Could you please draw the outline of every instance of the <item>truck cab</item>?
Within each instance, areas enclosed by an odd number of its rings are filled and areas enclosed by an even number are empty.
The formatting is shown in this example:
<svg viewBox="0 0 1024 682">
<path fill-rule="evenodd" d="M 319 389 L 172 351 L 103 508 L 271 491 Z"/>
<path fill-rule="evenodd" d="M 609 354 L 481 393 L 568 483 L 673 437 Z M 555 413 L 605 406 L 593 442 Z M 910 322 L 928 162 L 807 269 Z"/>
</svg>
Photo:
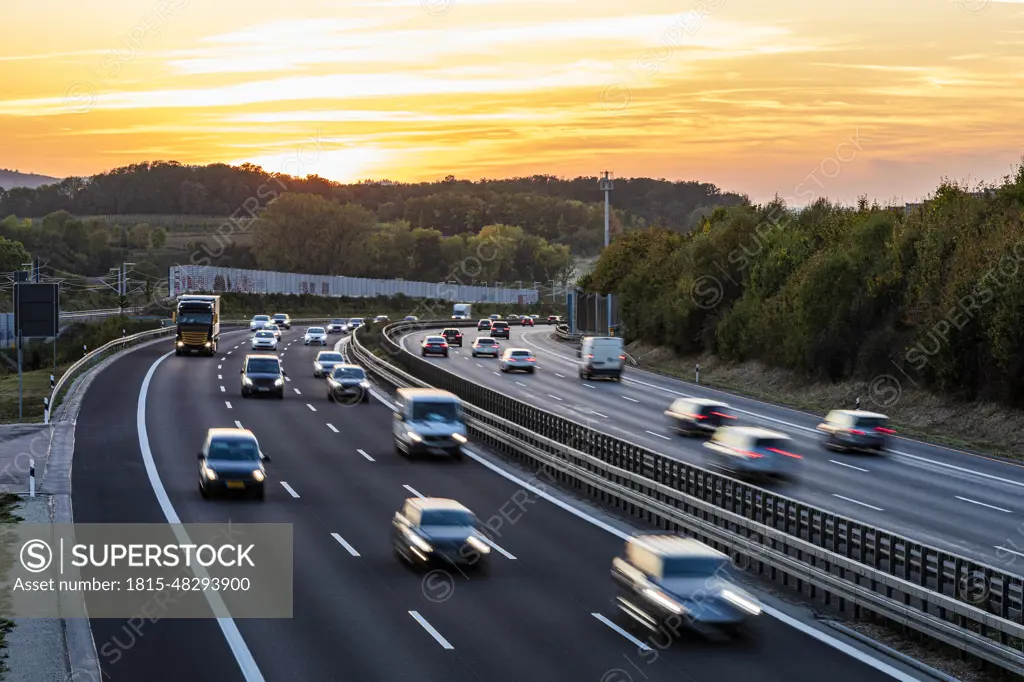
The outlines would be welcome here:
<svg viewBox="0 0 1024 682">
<path fill-rule="evenodd" d="M 194 352 L 209 356 L 216 355 L 220 334 L 220 296 L 185 295 L 180 297 L 173 318 L 177 328 L 175 346 L 176 356 Z"/>
</svg>

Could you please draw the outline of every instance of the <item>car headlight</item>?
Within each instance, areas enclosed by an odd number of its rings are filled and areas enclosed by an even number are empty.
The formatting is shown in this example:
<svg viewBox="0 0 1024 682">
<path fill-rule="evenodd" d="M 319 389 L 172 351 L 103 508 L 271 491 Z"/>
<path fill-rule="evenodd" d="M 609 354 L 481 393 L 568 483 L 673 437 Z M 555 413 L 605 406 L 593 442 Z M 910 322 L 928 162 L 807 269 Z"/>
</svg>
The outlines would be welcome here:
<svg viewBox="0 0 1024 682">
<path fill-rule="evenodd" d="M 318 362 L 314 362 L 314 365 L 315 369 L 320 370 L 322 369 L 322 365 Z"/>
<path fill-rule="evenodd" d="M 453 433 L 451 437 L 457 442 L 464 444 L 468 442 L 467 438 L 461 434 L 457 433 Z"/>
<path fill-rule="evenodd" d="M 359 383 L 360 388 L 368 389 L 370 388 L 370 384 L 368 381 L 364 380 Z"/>
<path fill-rule="evenodd" d="M 422 437 L 418 434 L 412 431 L 407 431 L 408 437 L 415 442 L 422 442 Z"/>
<path fill-rule="evenodd" d="M 252 386 L 252 381 L 249 377 L 245 376 L 244 378 L 243 376 L 243 384 Z"/>
<path fill-rule="evenodd" d="M 467 544 L 468 544 L 482 554 L 488 554 L 491 550 L 489 546 L 481 539 L 475 536 L 470 536 L 467 540 Z"/>
<path fill-rule="evenodd" d="M 756 603 L 749 599 L 729 590 L 723 590 L 721 594 L 722 598 L 736 606 L 753 615 L 760 615 L 761 611 L 761 607 Z"/>
<path fill-rule="evenodd" d="M 258 469 L 252 472 L 252 476 L 255 481 L 259 482 L 263 482 L 266 478 L 264 472 Z"/>
<path fill-rule="evenodd" d="M 178 341 L 177 344 L 178 347 L 183 347 L 184 345 L 183 341 Z"/>
<path fill-rule="evenodd" d="M 673 613 L 679 614 L 683 613 L 685 609 L 680 605 L 663 593 L 657 590 L 648 588 L 649 589 L 644 589 L 644 594 L 657 603 Z"/>
<path fill-rule="evenodd" d="M 285 383 L 284 378 L 279 378 L 275 381 L 274 385 L 277 386 L 281 386 Z"/>
<path fill-rule="evenodd" d="M 208 480 L 212 481 L 217 479 L 217 473 L 212 469 L 208 467 L 204 467 L 204 474 Z"/>
<path fill-rule="evenodd" d="M 432 552 L 433 549 L 431 545 L 418 535 L 410 530 L 406 530 L 405 535 L 416 548 L 425 553 Z"/>
<path fill-rule="evenodd" d="M 208 348 L 212 345 L 210 341 L 206 341 L 204 345 Z"/>
</svg>

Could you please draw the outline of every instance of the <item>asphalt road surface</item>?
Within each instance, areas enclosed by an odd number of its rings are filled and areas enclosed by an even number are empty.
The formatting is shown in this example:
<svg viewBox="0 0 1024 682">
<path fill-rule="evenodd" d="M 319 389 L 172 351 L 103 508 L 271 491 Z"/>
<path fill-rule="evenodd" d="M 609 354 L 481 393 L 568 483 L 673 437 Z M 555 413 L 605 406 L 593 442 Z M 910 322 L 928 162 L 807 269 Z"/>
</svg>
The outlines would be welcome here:
<svg viewBox="0 0 1024 682">
<path fill-rule="evenodd" d="M 824 449 L 815 430 L 823 418 L 626 367 L 621 383 L 597 379 L 584 382 L 577 373 L 575 349 L 551 339 L 552 327 L 543 326 L 532 328 L 513 327 L 509 341 L 499 340 L 502 348 L 523 347 L 535 352 L 538 368 L 533 376 L 523 372 L 501 373 L 495 358 L 471 358 L 470 347 L 478 332 L 464 328 L 464 348 L 453 348 L 449 359 L 430 355 L 428 359 L 457 374 L 516 398 L 650 449 L 699 466 L 713 466 L 702 440 L 673 434 L 663 413 L 675 397 L 688 396 L 719 399 L 733 407 L 738 424 L 756 425 L 782 432 L 794 439 L 793 449 L 803 456 L 798 482 L 765 486 L 773 491 L 835 512 L 1019 574 L 1024 571 L 1024 469 L 1019 465 L 908 439 L 896 438 L 886 455 L 846 454 Z M 418 354 L 424 331 L 402 337 L 403 346 Z"/>
<path fill-rule="evenodd" d="M 576 502 L 583 516 L 568 512 L 554 491 L 550 497 L 521 485 L 531 475 L 499 464 L 484 464 L 491 456 L 474 448 L 464 462 L 407 460 L 396 455 L 391 439 L 392 410 L 380 400 L 348 407 L 327 402 L 325 382 L 312 377 L 312 360 L 318 349 L 302 347 L 300 328 L 285 333 L 281 353 L 289 377 L 284 400 L 241 399 L 238 375 L 249 334 L 228 335 L 217 358 L 174 357 L 169 343 L 143 348 L 118 360 L 94 379 L 77 422 L 73 483 L 75 522 L 165 522 L 168 508 L 183 522 L 284 522 L 294 527 L 294 613 L 292 619 L 161 620 L 155 623 L 92 619 L 92 628 L 107 681 L 154 680 L 282 681 L 371 680 L 571 680 L 585 682 L 764 680 L 820 682 L 825 671 L 832 682 L 919 679 L 904 667 L 816 625 L 798 609 L 780 604 L 760 618 L 751 641 L 731 644 L 711 643 L 685 634 L 670 644 L 625 631 L 611 604 L 614 594 L 609 569 L 630 528 Z M 389 538 L 391 519 L 405 499 L 418 494 L 456 498 L 486 520 L 500 514 L 505 521 L 493 538 L 498 547 L 489 576 L 463 575 L 454 569 L 428 574 L 414 572 L 396 560 Z M 203 500 L 198 493 L 195 455 L 208 428 L 238 426 L 253 430 L 271 460 L 265 501 Z M 156 470 L 148 473 L 143 455 L 148 449 Z M 139 435 L 140 393 L 146 431 Z M 165 504 L 159 503 L 154 486 L 167 491 Z M 549 381 L 544 372 L 527 380 Z M 455 356 L 449 363 L 473 366 Z"/>
</svg>

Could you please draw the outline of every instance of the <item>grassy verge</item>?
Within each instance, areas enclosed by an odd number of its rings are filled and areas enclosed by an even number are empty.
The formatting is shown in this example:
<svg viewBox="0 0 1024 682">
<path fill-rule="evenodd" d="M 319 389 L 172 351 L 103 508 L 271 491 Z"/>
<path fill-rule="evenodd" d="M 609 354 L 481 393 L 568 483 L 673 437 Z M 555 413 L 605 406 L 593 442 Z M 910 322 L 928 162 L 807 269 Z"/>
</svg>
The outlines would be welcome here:
<svg viewBox="0 0 1024 682">
<path fill-rule="evenodd" d="M 49 379 L 52 369 L 23 372 L 23 422 L 28 423 L 42 421 L 44 413 L 43 399 L 50 396 L 50 384 Z M 19 419 L 19 407 L 18 376 L 16 372 L 0 376 L 0 423 L 17 423 Z M 64 368 L 59 367 L 58 371 L 63 372 Z"/>
<path fill-rule="evenodd" d="M 2 493 L 0 496 L 0 524 L 12 524 L 19 523 L 22 519 L 14 513 L 14 508 L 20 501 L 19 495 L 11 493 Z M 0 675 L 8 671 L 6 647 L 6 637 L 11 631 L 15 625 L 13 621 L 5 618 L 0 618 L 0 652 L 4 652 L 0 656 Z"/>
<path fill-rule="evenodd" d="M 822 415 L 833 409 L 852 409 L 858 396 L 863 409 L 881 412 L 889 416 L 895 428 L 901 435 L 1018 460 L 1024 459 L 1024 413 L 1000 405 L 982 402 L 958 402 L 916 389 L 901 377 L 880 377 L 870 381 L 852 381 L 833 383 L 814 382 L 791 372 L 756 363 L 726 363 L 712 356 L 681 357 L 666 349 L 646 347 L 640 344 L 630 344 L 628 351 L 641 368 L 690 381 L 694 381 L 694 365 L 700 363 L 700 384 L 741 395 Z"/>
</svg>

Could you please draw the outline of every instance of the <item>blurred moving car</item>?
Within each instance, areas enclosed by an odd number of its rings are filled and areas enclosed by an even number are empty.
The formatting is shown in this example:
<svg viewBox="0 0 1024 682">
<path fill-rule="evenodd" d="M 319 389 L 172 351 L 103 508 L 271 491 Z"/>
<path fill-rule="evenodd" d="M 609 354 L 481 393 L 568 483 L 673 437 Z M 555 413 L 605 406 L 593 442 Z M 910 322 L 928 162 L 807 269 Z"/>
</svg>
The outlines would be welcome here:
<svg viewBox="0 0 1024 682">
<path fill-rule="evenodd" d="M 729 557 L 694 539 L 669 535 L 644 534 L 627 540 L 623 556 L 613 559 L 611 573 L 618 590 L 617 605 L 624 614 L 643 627 L 653 631 L 678 632 L 683 624 L 698 632 L 714 635 L 741 635 L 752 620 L 763 612 L 758 599 L 737 585 L 731 578 Z"/>
<path fill-rule="evenodd" d="M 454 500 L 442 498 L 408 498 L 393 519 L 392 540 L 395 553 L 409 564 L 418 567 L 439 563 L 471 567 L 485 573 L 488 567 L 491 549 L 477 517 L 466 507 Z"/>
<path fill-rule="evenodd" d="M 595 377 L 607 377 L 615 381 L 621 381 L 621 377 L 625 363 L 624 339 L 616 337 L 585 337 L 582 341 L 580 350 L 577 351 L 579 378 L 589 380 Z"/>
<path fill-rule="evenodd" d="M 705 447 L 713 451 L 716 456 L 716 462 L 724 469 L 744 476 L 790 479 L 795 477 L 797 463 L 803 457 L 790 451 L 792 439 L 785 434 L 757 427 L 725 426 L 716 430 L 709 442 L 704 443 Z"/>
<path fill-rule="evenodd" d="M 407 315 L 409 316 L 405 316 L 404 321 L 418 321 L 418 317 L 414 315 Z"/>
<path fill-rule="evenodd" d="M 715 400 L 695 398 L 677 398 L 664 413 L 669 418 L 672 429 L 684 435 L 712 434 L 718 428 L 737 418 L 730 413 L 730 407 L 726 404 Z"/>
<path fill-rule="evenodd" d="M 374 323 L 379 324 L 385 324 L 390 321 L 389 317 L 385 315 L 379 315 L 374 318 Z"/>
<path fill-rule="evenodd" d="M 559 324 L 563 321 L 560 316 L 552 315 L 548 316 L 546 322 L 548 325 Z"/>
<path fill-rule="evenodd" d="M 267 323 L 263 328 L 264 330 L 272 332 L 279 341 L 282 336 L 282 332 L 280 328 L 276 324 L 272 323 Z"/>
<path fill-rule="evenodd" d="M 517 369 L 532 374 L 536 371 L 536 359 L 530 350 L 519 348 L 505 349 L 501 357 L 499 364 L 501 371 L 507 373 Z"/>
<path fill-rule="evenodd" d="M 491 320 L 482 319 L 477 322 L 477 331 L 490 331 L 492 324 Z"/>
<path fill-rule="evenodd" d="M 496 340 L 488 337 L 478 337 L 474 342 L 471 348 L 472 357 L 478 357 L 482 355 L 492 356 L 495 358 L 499 358 L 499 345 Z"/>
<path fill-rule="evenodd" d="M 319 351 L 313 362 L 313 377 L 320 378 L 329 375 L 336 366 L 346 363 L 341 353 L 333 351 Z"/>
<path fill-rule="evenodd" d="M 499 314 L 492 314 L 488 317 L 492 322 L 497 320 L 501 320 L 502 316 Z"/>
<path fill-rule="evenodd" d="M 267 324 L 271 323 L 271 319 L 269 315 L 255 315 L 250 322 L 250 331 L 257 331 L 265 328 Z"/>
<path fill-rule="evenodd" d="M 351 318 L 348 322 L 348 331 L 355 332 L 359 327 L 363 325 L 365 321 L 364 318 Z"/>
<path fill-rule="evenodd" d="M 291 323 L 290 316 L 287 314 L 280 313 L 273 316 L 272 321 L 278 326 L 284 329 L 289 330 L 291 329 Z"/>
<path fill-rule="evenodd" d="M 327 399 L 331 402 L 339 401 L 368 403 L 370 399 L 370 384 L 363 369 L 359 366 L 348 364 L 340 364 L 334 366 L 327 378 Z"/>
<path fill-rule="evenodd" d="M 521 319 L 519 315 L 515 314 L 510 314 L 505 318 L 509 325 L 514 325 L 521 324 Z"/>
<path fill-rule="evenodd" d="M 276 351 L 278 346 L 278 341 L 275 335 L 271 331 L 261 330 L 262 331 L 257 331 L 252 340 L 251 346 L 253 350 L 272 350 Z"/>
<path fill-rule="evenodd" d="M 510 339 L 510 328 L 508 322 L 500 321 L 496 321 L 491 324 L 490 336 L 496 338 L 501 338 Z"/>
<path fill-rule="evenodd" d="M 468 440 L 461 400 L 452 393 L 435 389 L 401 388 L 396 393 L 398 408 L 394 413 L 393 430 L 393 439 L 397 453 L 407 457 L 425 454 L 440 456 L 449 456 L 457 460 L 463 459 L 462 447 Z"/>
<path fill-rule="evenodd" d="M 449 357 L 449 347 L 445 337 L 433 335 L 425 338 L 421 345 L 421 355 L 424 356 L 436 354 L 441 355 L 444 357 Z"/>
<path fill-rule="evenodd" d="M 889 437 L 896 433 L 888 427 L 888 417 L 883 414 L 857 410 L 832 410 L 826 417 L 824 422 L 816 428 L 822 432 L 822 443 L 828 449 L 848 451 L 875 452 L 883 452 L 887 450 Z"/>
<path fill-rule="evenodd" d="M 309 327 L 303 338 L 304 345 L 321 345 L 326 346 L 328 342 L 327 337 L 327 333 L 325 329 L 321 327 Z"/>
<path fill-rule="evenodd" d="M 264 463 L 270 461 L 270 457 L 263 454 L 253 433 L 247 429 L 235 428 L 214 428 L 208 430 L 202 449 L 198 452 L 199 466 L 199 489 L 202 496 L 207 499 L 213 494 L 234 491 L 241 493 L 248 493 L 261 500 L 265 497 L 266 472 Z"/>
<path fill-rule="evenodd" d="M 337 319 L 332 319 L 326 328 L 328 334 L 343 333 L 346 331 L 348 321 L 342 317 Z"/>
<path fill-rule="evenodd" d="M 282 368 L 280 360 L 276 355 L 256 354 L 250 354 L 245 357 L 241 371 L 241 397 L 247 398 L 254 394 L 259 395 L 266 394 L 283 400 L 286 373 Z"/>
<path fill-rule="evenodd" d="M 460 330 L 456 328 L 447 328 L 442 331 L 442 335 L 450 346 L 457 346 L 461 348 L 463 345 L 463 336 Z"/>
</svg>

